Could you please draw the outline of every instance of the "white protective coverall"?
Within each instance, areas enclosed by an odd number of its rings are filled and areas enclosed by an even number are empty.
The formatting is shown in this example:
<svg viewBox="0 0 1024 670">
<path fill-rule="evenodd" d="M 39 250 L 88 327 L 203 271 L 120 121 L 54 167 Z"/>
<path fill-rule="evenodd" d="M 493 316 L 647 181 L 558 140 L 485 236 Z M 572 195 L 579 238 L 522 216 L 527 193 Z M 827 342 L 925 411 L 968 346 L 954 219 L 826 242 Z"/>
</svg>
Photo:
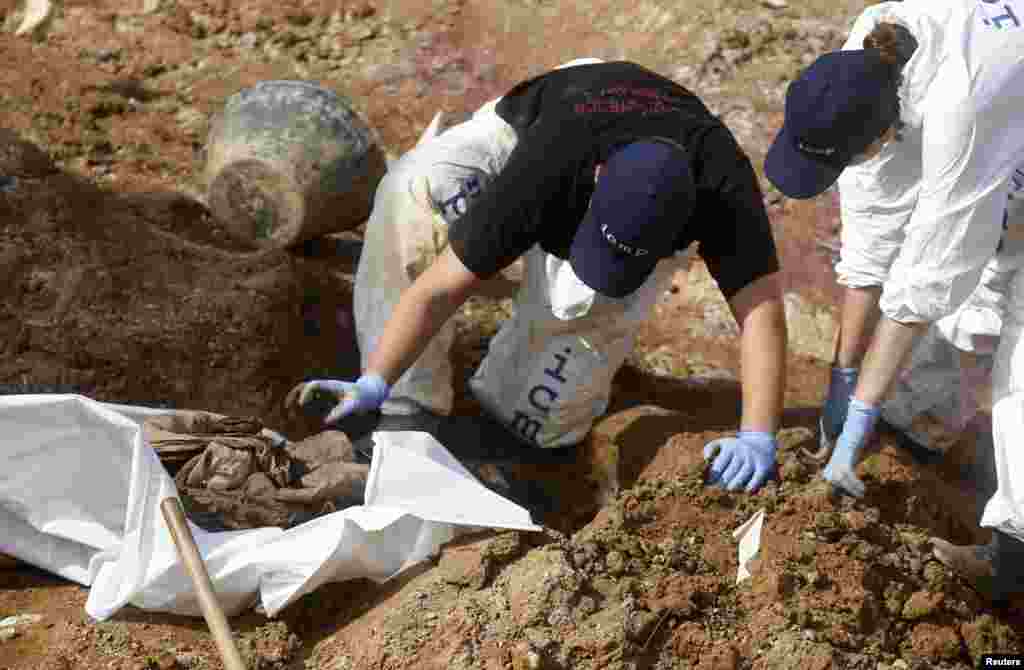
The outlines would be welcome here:
<svg viewBox="0 0 1024 670">
<path fill-rule="evenodd" d="M 469 383 L 471 390 L 485 409 L 531 445 L 543 447 L 569 446 L 582 440 L 608 405 L 612 378 L 632 349 L 637 324 L 647 317 L 658 295 L 668 289 L 672 275 L 686 264 L 687 251 L 662 261 L 640 289 L 623 299 L 611 299 L 597 294 L 577 278 L 568 261 L 549 254 L 535 246 L 524 255 L 523 281 L 515 301 L 514 314 L 491 340 L 487 354 Z M 354 315 L 363 368 L 404 290 L 425 270 L 447 243 L 447 230 L 505 165 L 518 140 L 513 129 L 494 112 L 497 98 L 482 106 L 470 119 L 421 142 L 392 165 L 378 187 L 366 232 L 354 288 Z M 423 408 L 439 414 L 450 414 L 453 402 L 452 371 L 449 354 L 456 329 L 451 319 L 395 384 L 381 410 L 386 414 L 409 414 Z M 602 61 L 580 58 L 559 67 Z"/>
<path fill-rule="evenodd" d="M 885 316 L 902 323 L 931 322 L 957 347 L 969 351 L 1001 334 L 993 378 L 993 420 L 999 490 L 987 505 L 982 524 L 1024 539 L 1024 449 L 1013 441 L 1024 434 L 1024 273 L 1016 272 L 1022 260 L 1015 227 L 1023 223 L 1010 196 L 1015 168 L 1024 164 L 1024 0 L 907 0 L 871 6 L 858 18 L 844 49 L 862 49 L 863 39 L 879 20 L 904 25 L 919 42 L 904 70 L 900 93 L 903 140 L 888 143 L 877 157 L 845 170 L 839 180 L 843 224 L 841 260 L 836 267 L 840 283 L 850 287 L 883 286 L 880 307 Z M 995 255 L 1008 202 L 1013 205 L 1003 251 Z"/>
<path fill-rule="evenodd" d="M 956 443 L 969 423 L 987 403 L 984 399 L 1007 306 L 1011 281 L 1016 271 L 1024 262 L 1024 173 L 1024 166 L 1015 171 L 1005 213 L 1004 235 L 998 252 L 985 267 L 980 282 L 965 302 L 952 314 L 934 323 L 927 334 L 918 343 L 892 391 L 882 407 L 882 415 L 887 422 L 899 428 L 919 445 L 944 452 Z M 976 355 L 966 364 L 959 352 L 966 352 Z M 864 240 L 863 231 L 858 231 L 858 236 Z"/>
</svg>

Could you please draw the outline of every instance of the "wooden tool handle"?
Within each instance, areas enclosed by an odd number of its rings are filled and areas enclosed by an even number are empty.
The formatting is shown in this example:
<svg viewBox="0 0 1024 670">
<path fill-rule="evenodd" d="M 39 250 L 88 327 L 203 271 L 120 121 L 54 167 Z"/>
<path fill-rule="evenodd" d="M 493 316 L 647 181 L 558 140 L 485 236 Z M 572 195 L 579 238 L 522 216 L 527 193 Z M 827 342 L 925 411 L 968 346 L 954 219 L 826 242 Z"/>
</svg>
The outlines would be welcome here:
<svg viewBox="0 0 1024 670">
<path fill-rule="evenodd" d="M 226 670 L 247 670 L 245 665 L 234 642 L 225 614 L 218 601 L 209 576 L 186 520 L 180 501 L 173 496 L 162 500 L 161 510 L 179 555 L 195 587 L 203 616 L 213 636 Z"/>
</svg>

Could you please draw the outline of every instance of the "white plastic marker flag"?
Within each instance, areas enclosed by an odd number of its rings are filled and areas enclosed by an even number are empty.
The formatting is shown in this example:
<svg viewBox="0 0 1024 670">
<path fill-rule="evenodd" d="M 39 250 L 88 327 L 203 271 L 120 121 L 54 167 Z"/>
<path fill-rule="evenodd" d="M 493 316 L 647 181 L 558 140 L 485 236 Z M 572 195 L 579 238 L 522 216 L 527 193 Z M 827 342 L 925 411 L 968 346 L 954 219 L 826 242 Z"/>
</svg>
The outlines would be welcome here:
<svg viewBox="0 0 1024 670">
<path fill-rule="evenodd" d="M 20 36 L 29 34 L 33 34 L 38 30 L 45 29 L 49 20 L 54 12 L 54 8 L 50 0 L 26 0 L 23 4 L 23 17 L 20 25 L 15 32 L 15 35 Z"/>
<path fill-rule="evenodd" d="M 765 514 L 762 508 L 733 532 L 733 537 L 739 540 L 738 555 L 739 564 L 737 574 L 737 584 L 751 576 L 746 565 L 755 557 L 759 550 L 761 533 Z"/>
</svg>

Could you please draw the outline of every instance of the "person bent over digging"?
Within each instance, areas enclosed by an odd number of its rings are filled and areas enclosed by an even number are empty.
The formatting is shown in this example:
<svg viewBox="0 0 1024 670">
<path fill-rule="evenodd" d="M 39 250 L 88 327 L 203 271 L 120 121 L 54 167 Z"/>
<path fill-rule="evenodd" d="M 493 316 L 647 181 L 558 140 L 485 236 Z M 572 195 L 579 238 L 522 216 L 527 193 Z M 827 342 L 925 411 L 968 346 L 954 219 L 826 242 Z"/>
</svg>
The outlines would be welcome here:
<svg viewBox="0 0 1024 670">
<path fill-rule="evenodd" d="M 1021 232 L 1015 203 L 1017 169 L 1024 164 L 1024 26 L 1024 2 L 977 3 L 972 0 L 909 0 L 875 4 L 860 15 L 843 49 L 819 56 L 787 89 L 785 120 L 765 160 L 765 176 L 789 198 L 814 198 L 838 181 L 844 210 L 842 259 L 837 270 L 846 288 L 839 347 L 821 422 L 822 443 L 831 451 L 821 475 L 839 493 L 861 498 L 869 492 L 855 471 L 880 419 L 881 407 L 916 342 L 932 325 L 973 313 L 955 328 L 970 336 L 991 334 L 980 320 L 1001 321 L 992 379 L 992 414 L 998 489 L 986 504 L 980 527 L 993 529 L 989 545 L 954 545 L 940 538 L 932 538 L 933 554 L 996 603 L 1024 595 L 1024 460 L 1020 443 L 1024 430 L 1024 254 L 1003 253 Z M 979 287 L 999 299 L 979 300 Z"/>
<path fill-rule="evenodd" d="M 420 143 L 392 166 L 378 188 L 356 276 L 353 308 L 364 373 L 355 381 L 321 379 L 305 382 L 297 395 L 301 404 L 323 390 L 338 399 L 326 419 L 331 424 L 353 414 L 380 412 L 386 417 L 450 415 L 453 397 L 449 352 L 454 334 L 452 314 L 518 258 L 525 269 L 512 317 L 503 323 L 470 382 L 471 391 L 500 428 L 487 440 L 511 442 L 518 450 L 563 451 L 581 442 L 609 405 L 612 378 L 633 347 L 636 331 L 677 270 L 684 267 L 693 243 L 731 307 L 741 331 L 743 416 L 737 434 L 707 444 L 703 455 L 712 462 L 708 482 L 733 490 L 757 491 L 774 473 L 787 341 L 776 248 L 754 169 L 731 133 L 690 90 L 634 63 L 579 59 L 514 86 L 505 96 L 487 103 L 468 120 Z"/>
</svg>

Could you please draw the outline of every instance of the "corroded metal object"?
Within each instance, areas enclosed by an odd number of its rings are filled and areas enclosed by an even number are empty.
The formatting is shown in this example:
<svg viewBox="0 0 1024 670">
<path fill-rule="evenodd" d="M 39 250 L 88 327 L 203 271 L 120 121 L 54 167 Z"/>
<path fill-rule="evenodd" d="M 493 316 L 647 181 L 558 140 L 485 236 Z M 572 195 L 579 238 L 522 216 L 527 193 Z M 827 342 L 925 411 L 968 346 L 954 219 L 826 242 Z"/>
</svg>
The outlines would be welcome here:
<svg viewBox="0 0 1024 670">
<path fill-rule="evenodd" d="M 288 247 L 323 235 L 353 229 L 368 218 L 375 189 L 386 169 L 385 157 L 372 129 L 358 116 L 349 103 L 335 93 L 309 82 L 273 79 L 243 90 L 228 99 L 222 112 L 213 121 L 207 143 L 205 172 L 208 206 L 234 237 L 256 247 Z"/>
</svg>

